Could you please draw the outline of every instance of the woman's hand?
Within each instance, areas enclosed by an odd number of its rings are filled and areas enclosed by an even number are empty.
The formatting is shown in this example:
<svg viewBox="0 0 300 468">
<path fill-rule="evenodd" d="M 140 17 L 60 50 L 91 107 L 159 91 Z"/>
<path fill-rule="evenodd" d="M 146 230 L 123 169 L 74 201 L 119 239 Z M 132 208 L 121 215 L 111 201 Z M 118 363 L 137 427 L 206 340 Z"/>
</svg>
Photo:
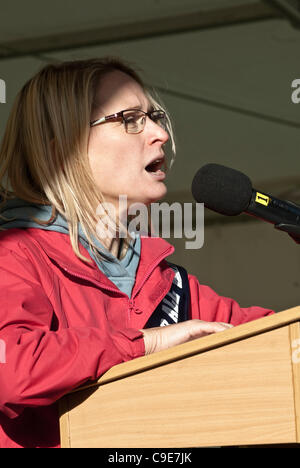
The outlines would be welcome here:
<svg viewBox="0 0 300 468">
<path fill-rule="evenodd" d="M 144 333 L 145 353 L 146 355 L 167 349 L 173 346 L 193 340 L 207 335 L 225 330 L 232 327 L 233 325 L 221 322 L 207 322 L 196 319 L 195 319 L 171 325 L 140 330 Z"/>
</svg>

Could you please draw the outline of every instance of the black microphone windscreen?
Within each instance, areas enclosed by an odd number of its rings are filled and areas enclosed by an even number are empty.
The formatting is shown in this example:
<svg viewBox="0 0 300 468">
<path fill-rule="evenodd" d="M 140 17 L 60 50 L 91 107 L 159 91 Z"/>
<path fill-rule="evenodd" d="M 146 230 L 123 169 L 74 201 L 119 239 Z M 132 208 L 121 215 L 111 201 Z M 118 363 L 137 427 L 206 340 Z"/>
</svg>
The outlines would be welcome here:
<svg viewBox="0 0 300 468">
<path fill-rule="evenodd" d="M 202 167 L 196 174 L 192 183 L 192 193 L 195 200 L 200 203 L 204 203 L 205 207 L 222 214 L 231 216 L 240 214 L 248 208 L 252 193 L 252 184 L 249 178 L 241 172 L 221 165 L 211 163 Z"/>
</svg>

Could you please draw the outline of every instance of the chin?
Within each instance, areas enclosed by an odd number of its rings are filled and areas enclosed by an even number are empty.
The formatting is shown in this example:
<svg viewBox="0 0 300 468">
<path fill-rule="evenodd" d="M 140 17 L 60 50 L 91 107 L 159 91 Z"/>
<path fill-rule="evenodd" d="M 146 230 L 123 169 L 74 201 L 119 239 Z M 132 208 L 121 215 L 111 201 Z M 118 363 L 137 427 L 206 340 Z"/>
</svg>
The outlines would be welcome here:
<svg viewBox="0 0 300 468">
<path fill-rule="evenodd" d="M 161 190 L 156 192 L 150 195 L 150 193 L 148 199 L 145 203 L 145 204 L 149 204 L 157 202 L 163 198 L 166 194 L 167 192 L 167 188 L 164 186 Z"/>
<path fill-rule="evenodd" d="M 127 199 L 128 206 L 135 204 L 140 204 L 147 205 L 147 206 L 160 200 L 166 195 L 167 191 L 167 187 L 163 184 L 161 182 L 160 187 L 156 187 L 156 190 L 147 190 L 149 191 L 143 193 L 138 196 L 133 196 L 128 195 L 128 201 Z"/>
</svg>

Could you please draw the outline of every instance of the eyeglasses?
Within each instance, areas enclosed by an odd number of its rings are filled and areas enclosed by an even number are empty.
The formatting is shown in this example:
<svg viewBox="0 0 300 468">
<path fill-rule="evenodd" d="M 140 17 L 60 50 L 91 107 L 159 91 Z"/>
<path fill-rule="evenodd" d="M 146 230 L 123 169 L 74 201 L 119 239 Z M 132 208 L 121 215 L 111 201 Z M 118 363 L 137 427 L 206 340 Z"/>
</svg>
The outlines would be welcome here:
<svg viewBox="0 0 300 468">
<path fill-rule="evenodd" d="M 154 122 L 159 125 L 166 130 L 166 113 L 161 110 L 152 110 L 148 112 L 145 112 L 141 110 L 133 109 L 127 109 L 117 113 L 107 116 L 101 118 L 90 122 L 90 127 L 91 127 L 110 121 L 122 120 L 122 122 L 125 126 L 125 129 L 127 133 L 135 134 L 143 132 L 146 122 L 146 118 L 147 116 Z"/>
</svg>

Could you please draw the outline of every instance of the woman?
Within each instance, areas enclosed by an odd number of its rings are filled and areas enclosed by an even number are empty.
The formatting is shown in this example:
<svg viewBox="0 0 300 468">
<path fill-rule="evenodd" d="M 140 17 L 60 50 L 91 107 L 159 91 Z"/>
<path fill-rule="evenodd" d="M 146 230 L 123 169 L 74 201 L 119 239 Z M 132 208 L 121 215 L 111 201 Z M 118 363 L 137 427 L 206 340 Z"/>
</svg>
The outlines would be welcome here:
<svg viewBox="0 0 300 468">
<path fill-rule="evenodd" d="M 162 108 L 145 87 L 136 72 L 121 61 L 107 58 L 48 65 L 34 76 L 18 94 L 9 118 L 0 153 L 2 211 L 0 241 L 0 339 L 5 353 L 0 364 L 0 438 L 2 447 L 59 447 L 57 402 L 62 396 L 89 380 L 94 380 L 116 364 L 243 323 L 273 312 L 255 307 L 242 309 L 233 300 L 219 296 L 180 267 L 169 263 L 165 260 L 175 250 L 164 239 L 130 234 L 127 230 L 126 212 L 119 212 L 119 194 L 126 195 L 128 208 L 136 203 L 149 205 L 165 195 L 165 146 L 169 138 L 173 140 L 170 120 Z M 105 235 L 110 213 L 105 221 L 96 214 L 107 203 L 116 209 L 116 236 Z"/>
</svg>

